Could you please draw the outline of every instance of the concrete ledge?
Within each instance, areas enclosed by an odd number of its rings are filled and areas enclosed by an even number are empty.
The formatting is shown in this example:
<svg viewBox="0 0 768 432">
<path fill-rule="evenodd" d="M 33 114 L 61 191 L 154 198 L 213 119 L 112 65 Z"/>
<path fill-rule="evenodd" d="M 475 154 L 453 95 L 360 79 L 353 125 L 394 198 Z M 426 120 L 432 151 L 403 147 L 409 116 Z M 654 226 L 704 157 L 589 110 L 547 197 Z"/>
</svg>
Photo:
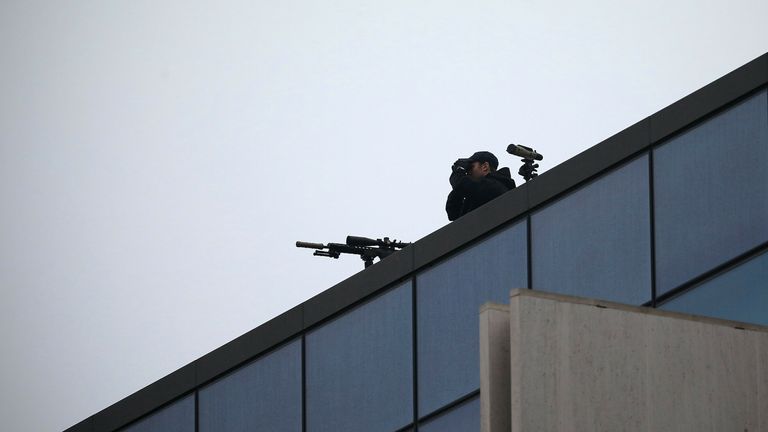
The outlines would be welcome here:
<svg viewBox="0 0 768 432">
<path fill-rule="evenodd" d="M 505 306 L 484 305 L 481 315 L 481 421 L 484 432 L 501 430 L 518 432 L 577 431 L 768 431 L 768 328 L 748 324 L 527 290 L 513 290 L 508 309 L 509 339 L 498 328 L 503 325 Z M 499 365 L 505 358 L 509 356 L 509 387 Z M 501 403 L 508 388 L 508 411 Z"/>
<path fill-rule="evenodd" d="M 537 298 L 582 305 L 594 306 L 598 308 L 602 308 L 613 309 L 655 316 L 695 321 L 696 322 L 727 326 L 742 330 L 752 330 L 762 332 L 768 332 L 768 327 L 743 322 L 702 316 L 669 311 L 643 306 L 637 306 L 583 297 L 564 295 L 528 289 L 513 289 L 510 293 L 510 300 L 516 297 L 528 297 Z"/>
</svg>

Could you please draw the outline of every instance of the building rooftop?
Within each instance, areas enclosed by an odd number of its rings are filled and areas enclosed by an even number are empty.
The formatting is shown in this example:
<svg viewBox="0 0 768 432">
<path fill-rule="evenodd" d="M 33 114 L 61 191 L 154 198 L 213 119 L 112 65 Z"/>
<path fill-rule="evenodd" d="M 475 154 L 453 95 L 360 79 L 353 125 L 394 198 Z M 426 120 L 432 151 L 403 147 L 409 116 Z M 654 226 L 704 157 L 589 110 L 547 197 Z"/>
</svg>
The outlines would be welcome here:
<svg viewBox="0 0 768 432">
<path fill-rule="evenodd" d="M 622 131 L 480 208 L 417 241 L 412 245 L 351 277 L 150 385 L 69 428 L 68 432 L 116 430 L 188 394 L 279 345 L 333 318 L 377 294 L 411 277 L 416 273 L 526 217 L 532 212 L 583 185 L 606 171 L 621 165 L 646 152 L 654 146 L 696 125 L 704 119 L 730 107 L 764 89 L 768 83 L 768 53 Z M 655 290 L 647 306 L 655 306 L 657 301 L 673 294 L 656 295 Z M 529 287 L 532 274 L 528 271 Z M 530 256 L 530 236 L 527 252 Z"/>
</svg>

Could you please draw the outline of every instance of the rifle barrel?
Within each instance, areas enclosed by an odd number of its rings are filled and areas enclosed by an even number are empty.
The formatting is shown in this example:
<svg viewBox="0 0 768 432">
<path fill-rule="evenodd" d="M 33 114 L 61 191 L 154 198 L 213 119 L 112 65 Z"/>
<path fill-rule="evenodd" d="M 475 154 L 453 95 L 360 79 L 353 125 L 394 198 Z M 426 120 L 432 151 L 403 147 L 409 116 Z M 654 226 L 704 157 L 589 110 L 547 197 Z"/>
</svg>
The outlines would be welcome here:
<svg viewBox="0 0 768 432">
<path fill-rule="evenodd" d="M 309 242 L 297 241 L 296 243 L 296 247 L 304 248 L 319 249 L 317 250 L 324 249 L 326 246 L 321 243 L 313 243 Z"/>
</svg>

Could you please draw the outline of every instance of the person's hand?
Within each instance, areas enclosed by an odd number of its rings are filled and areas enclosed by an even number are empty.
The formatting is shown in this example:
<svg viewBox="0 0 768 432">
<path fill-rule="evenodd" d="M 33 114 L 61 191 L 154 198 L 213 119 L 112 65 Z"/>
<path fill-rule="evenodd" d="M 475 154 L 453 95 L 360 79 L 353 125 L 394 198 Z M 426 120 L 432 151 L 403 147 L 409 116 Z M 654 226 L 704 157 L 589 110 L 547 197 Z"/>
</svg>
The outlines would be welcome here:
<svg viewBox="0 0 768 432">
<path fill-rule="evenodd" d="M 455 187 L 458 182 L 467 175 L 466 171 L 453 169 L 451 174 L 449 178 L 449 182 L 453 188 L 454 187 Z"/>
</svg>

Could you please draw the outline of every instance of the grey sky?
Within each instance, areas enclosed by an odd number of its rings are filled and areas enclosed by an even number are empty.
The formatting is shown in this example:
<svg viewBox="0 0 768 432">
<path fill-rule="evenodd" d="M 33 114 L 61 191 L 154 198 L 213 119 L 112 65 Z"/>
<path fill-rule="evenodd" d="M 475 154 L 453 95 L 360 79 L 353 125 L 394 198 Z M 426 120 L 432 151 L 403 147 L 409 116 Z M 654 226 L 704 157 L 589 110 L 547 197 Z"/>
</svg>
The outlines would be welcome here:
<svg viewBox="0 0 768 432">
<path fill-rule="evenodd" d="M 363 263 L 354 257 L 326 261 L 294 247 L 294 241 L 342 241 L 347 234 L 417 240 L 448 222 L 443 209 L 450 163 L 477 150 L 491 150 L 516 172 L 519 161 L 503 152 L 509 141 L 533 146 L 545 155 L 542 172 L 768 51 L 768 1 L 533 2 L 529 1 L 288 1 L 274 2 L 88 1 L 46 2 L 3 0 L 0 4 L 0 310 L 0 417 L 6 431 L 59 431 L 79 421 L 357 272 Z"/>
</svg>

